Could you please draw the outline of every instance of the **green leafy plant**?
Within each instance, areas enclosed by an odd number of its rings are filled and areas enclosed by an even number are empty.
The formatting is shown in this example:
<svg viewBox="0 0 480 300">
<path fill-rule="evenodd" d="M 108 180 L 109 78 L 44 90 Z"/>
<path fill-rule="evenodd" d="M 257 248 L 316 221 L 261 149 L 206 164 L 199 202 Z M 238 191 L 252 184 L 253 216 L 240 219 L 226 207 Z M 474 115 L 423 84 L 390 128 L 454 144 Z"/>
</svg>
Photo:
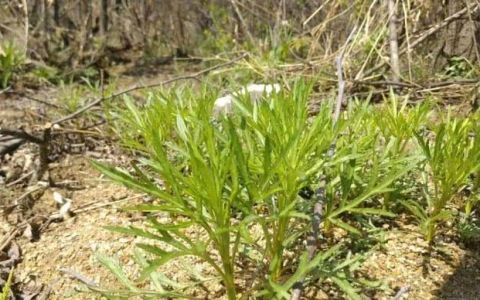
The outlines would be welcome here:
<svg viewBox="0 0 480 300">
<path fill-rule="evenodd" d="M 405 206 L 410 210 L 419 221 L 421 230 L 428 242 L 432 245 L 437 230 L 438 224 L 450 218 L 452 213 L 447 207 L 455 195 L 467 184 L 468 178 L 471 174 L 476 172 L 480 166 L 480 153 L 479 144 L 476 139 L 471 137 L 471 123 L 469 119 L 455 119 L 448 116 L 445 120 L 433 128 L 434 137 L 430 137 L 425 134 L 416 134 L 416 136 L 424 157 L 424 192 L 426 199 L 426 208 L 421 203 L 412 200 L 404 202 Z M 428 188 L 431 184 L 432 189 Z"/>
<path fill-rule="evenodd" d="M 425 126 L 428 118 L 433 107 L 431 101 L 425 101 L 416 105 L 408 105 L 408 97 L 405 97 L 401 103 L 399 103 L 399 97 L 391 91 L 388 99 L 380 106 L 375 109 L 372 116 L 377 127 L 381 134 L 382 142 L 389 146 L 390 153 L 385 153 L 392 159 L 406 155 L 412 156 L 416 155 L 417 150 L 417 146 L 415 142 L 415 133 Z M 399 203 L 397 200 L 406 195 L 408 191 L 415 190 L 416 186 L 416 175 L 419 169 L 415 168 L 408 172 L 410 176 L 405 176 L 400 180 L 395 181 L 396 189 L 402 193 L 392 192 L 388 192 L 383 195 L 383 207 L 386 209 L 393 209 L 395 204 Z"/>
<path fill-rule="evenodd" d="M 0 44 L 0 88 L 6 88 L 13 76 L 22 66 L 25 62 L 25 58 L 24 53 L 19 50 L 15 44 L 10 42 L 6 43 Z"/>
<path fill-rule="evenodd" d="M 155 281 L 163 265 L 184 256 L 192 256 L 210 265 L 224 285 L 227 297 L 232 300 L 239 295 L 238 282 L 242 276 L 236 265 L 255 265 L 256 278 L 250 290 L 241 292 L 250 296 L 280 299 L 288 298 L 289 291 L 300 278 L 310 281 L 332 280 L 348 297 L 359 299 L 359 290 L 352 280 L 352 272 L 362 259 L 362 254 L 353 254 L 338 245 L 320 252 L 309 261 L 304 253 L 293 260 L 295 268 L 287 267 L 293 261 L 286 253 L 303 253 L 298 242 L 311 228 L 310 213 L 315 202 L 299 196 L 300 191 L 324 187 L 326 191 L 323 217 L 323 231 L 328 237 L 334 227 L 342 228 L 353 239 L 369 234 L 363 230 L 372 218 L 395 216 L 383 205 L 385 196 L 399 188 L 396 184 L 418 164 L 419 158 L 411 151 L 406 149 L 415 133 L 424 124 L 428 109 L 427 105 L 418 107 L 397 106 L 396 100 L 375 112 L 370 104 L 352 104 L 335 125 L 332 120 L 330 104 L 324 102 L 315 116 L 308 116 L 308 103 L 311 86 L 300 81 L 293 84 L 290 92 L 285 90 L 254 102 L 246 94 L 235 101 L 232 114 L 212 116 L 214 93 L 205 85 L 199 93 L 181 87 L 147 92 L 145 106 L 141 107 L 127 98 L 124 108 L 111 111 L 110 119 L 124 146 L 137 155 L 129 172 L 96 162 L 95 166 L 114 181 L 148 194 L 156 199 L 154 203 L 127 208 L 151 215 L 144 227 L 108 227 L 112 230 L 144 238 L 151 242 L 137 244 L 147 255 L 139 264 L 144 268 L 138 281 L 125 281 L 123 272 L 110 260 L 101 260 L 124 284 L 126 294 L 153 295 L 154 291 L 139 288 L 138 283 L 146 280 Z M 158 293 L 169 292 L 169 280 L 165 278 L 153 285 Z M 175 288 L 174 295 L 188 294 L 188 288 Z M 168 215 L 168 220 L 157 218 L 158 214 Z M 333 143 L 336 148 L 332 156 L 329 152 Z M 380 114 L 388 117 L 380 121 Z M 323 178 L 326 186 L 320 185 Z"/>
<path fill-rule="evenodd" d="M 251 293 L 270 298 L 285 298 L 294 281 L 311 273 L 314 278 L 334 278 L 339 287 L 346 292 L 353 294 L 345 274 L 353 261 L 350 256 L 340 256 L 336 247 L 324 253 L 319 253 L 310 263 L 301 255 L 297 272 L 285 267 L 285 251 L 293 249 L 300 237 L 310 229 L 309 212 L 313 203 L 300 198 L 299 191 L 308 186 L 315 186 L 322 171 L 343 172 L 336 165 L 362 157 L 361 164 L 354 166 L 355 172 L 371 171 L 369 179 L 349 183 L 356 188 L 344 194 L 342 200 L 328 211 L 328 220 L 338 226 L 347 227 L 339 216 L 347 214 L 391 214 L 367 205 L 367 200 L 371 202 L 374 196 L 386 190 L 391 182 L 401 174 L 397 168 L 387 169 L 381 163 L 380 155 L 375 161 L 365 158 L 375 151 L 350 154 L 352 148 L 339 152 L 333 160 L 327 158 L 327 150 L 345 125 L 333 126 L 330 105 L 322 105 L 316 117 L 308 116 L 308 102 L 311 86 L 297 81 L 290 92 L 284 91 L 261 101 L 253 101 L 246 96 L 236 101 L 233 114 L 212 118 L 213 92 L 205 87 L 200 96 L 181 89 L 174 89 L 170 92 L 156 92 L 147 97 L 147 106 L 141 109 L 127 100 L 127 110 L 118 114 L 120 120 L 115 127 L 122 137 L 124 145 L 141 156 L 128 172 L 96 162 L 96 167 L 113 180 L 157 198 L 157 203 L 137 206 L 129 209 L 151 214 L 166 213 L 171 217 L 166 224 L 153 216 L 149 218 L 146 228 L 109 228 L 122 233 L 143 237 L 155 243 L 140 243 L 138 247 L 154 256 L 142 262 L 144 268 L 140 280 L 145 280 L 165 263 L 183 256 L 193 256 L 207 263 L 216 271 L 224 285 L 229 299 L 235 299 L 238 293 L 236 281 L 240 275 L 234 266 L 244 260 L 257 267 L 262 276 Z M 364 148 L 368 148 L 376 138 L 369 137 Z M 341 140 L 340 145 L 345 146 L 350 140 Z M 129 292 L 143 293 L 129 288 Z M 320 266 L 331 271 L 320 271 Z"/>
<path fill-rule="evenodd" d="M 449 59 L 448 64 L 445 68 L 444 72 L 444 76 L 450 78 L 474 78 L 477 73 L 477 71 L 474 64 L 473 64 L 467 59 L 463 57 L 456 56 Z"/>
<path fill-rule="evenodd" d="M 274 292 L 274 299 L 292 299 L 289 293 L 293 286 L 298 283 L 301 279 L 308 275 L 307 282 L 322 281 L 328 279 L 335 283 L 343 292 L 348 299 L 357 300 L 362 299 L 358 287 L 353 286 L 352 282 L 356 282 L 352 275 L 359 266 L 366 255 L 359 254 L 357 255 L 345 254 L 345 245 L 341 244 L 337 244 L 329 249 L 316 255 L 312 260 L 308 260 L 306 252 L 300 256 L 298 268 L 295 273 L 290 276 L 283 284 L 278 284 L 270 282 L 271 288 Z M 264 291 L 256 295 L 269 299 L 273 296 Z"/>
<path fill-rule="evenodd" d="M 391 91 L 389 99 L 380 107 L 374 111 L 374 121 L 381 132 L 384 139 L 388 142 L 392 139 L 394 139 L 394 146 L 393 151 L 396 153 L 401 153 L 407 150 L 406 147 L 418 131 L 425 125 L 432 108 L 431 103 L 427 101 L 413 106 L 408 106 L 408 97 L 405 97 L 402 103 L 398 103 L 398 97 Z"/>
<path fill-rule="evenodd" d="M 317 172 L 324 164 L 324 156 L 335 134 L 331 121 L 329 106 L 324 106 L 316 117 L 312 121 L 308 119 L 307 103 L 310 87 L 300 83 L 294 86 L 291 95 L 280 94 L 271 101 L 259 104 L 249 100 L 236 103 L 239 110 L 237 121 L 238 137 L 237 150 L 236 154 L 241 164 L 246 166 L 241 172 L 242 179 L 245 183 L 251 201 L 266 210 L 266 215 L 260 215 L 254 211 L 250 213 L 262 227 L 265 243 L 265 249 L 270 265 L 270 278 L 274 283 L 282 276 L 283 250 L 297 238 L 302 231 L 292 231 L 290 224 L 294 218 L 301 218 L 308 219 L 307 215 L 299 213 L 296 208 L 300 200 L 298 193 L 304 187 L 311 184 Z"/>
<path fill-rule="evenodd" d="M 471 215 L 467 216 L 466 215 L 462 215 L 458 223 L 457 227 L 460 237 L 464 243 L 468 244 L 475 245 L 480 243 L 480 220 L 476 217 Z"/>
<path fill-rule="evenodd" d="M 352 214 L 359 215 L 379 215 L 393 218 L 394 214 L 384 209 L 376 199 L 393 190 L 392 186 L 395 181 L 399 179 L 411 169 L 415 162 L 414 157 L 407 156 L 400 153 L 392 155 L 396 145 L 394 141 L 390 141 L 386 144 L 380 140 L 380 133 L 368 104 L 356 104 L 347 113 L 347 122 L 342 134 L 336 143 L 336 151 L 326 175 L 328 181 L 325 213 L 324 230 L 328 234 L 334 225 L 354 234 L 361 235 L 360 230 L 345 221 L 343 216 Z"/>
<path fill-rule="evenodd" d="M 466 198 L 464 208 L 465 218 L 470 218 L 472 214 L 474 209 L 477 208 L 480 203 L 480 171 L 476 169 L 476 171 L 470 174 L 469 179 L 470 193 L 468 197 Z M 480 138 L 478 138 L 480 134 L 480 115 L 477 113 L 469 117 L 471 124 L 471 133 L 470 131 L 472 142 L 472 151 L 478 151 L 480 148 Z"/>
<path fill-rule="evenodd" d="M 312 123 L 307 121 L 307 87 L 298 85 L 290 99 L 273 99 L 270 104 L 247 107 L 248 100 L 238 106 L 242 115 L 238 118 L 222 118 L 215 127 L 211 122 L 212 99 L 203 99 L 208 105 L 198 106 L 188 114 L 182 115 L 181 111 L 169 111 L 176 115 L 172 135 L 162 135 L 162 128 L 155 134 L 147 130 L 142 136 L 146 145 L 140 148 L 147 151 L 151 157 L 134 166 L 135 171 L 133 176 L 109 167 L 96 164 L 105 174 L 117 181 L 162 199 L 162 205 L 135 208 L 144 211 L 162 211 L 171 213 L 187 219 L 174 226 L 159 223 L 154 219 L 150 220 L 157 233 L 153 234 L 139 229 L 115 229 L 122 232 L 153 238 L 168 244 L 176 250 L 168 251 L 149 245 L 140 245 L 143 249 L 159 256 L 142 274 L 147 274 L 173 258 L 188 255 L 195 256 L 209 263 L 219 274 L 226 288 L 229 299 L 234 299 L 236 294 L 234 264 L 241 239 L 249 240 L 245 230 L 248 222 L 260 221 L 265 233 L 265 257 L 271 261 L 271 280 L 276 281 L 280 275 L 283 249 L 290 230 L 289 221 L 295 217 L 293 213 L 299 190 L 305 182 L 308 174 L 312 175 L 321 164 L 311 164 L 317 150 L 326 150 L 326 146 L 320 148 L 316 139 L 327 120 L 320 118 Z M 208 237 L 206 241 L 193 240 L 184 233 L 183 228 L 197 226 Z M 152 183 L 146 169 L 153 171 L 163 182 L 163 188 Z M 179 169 L 174 156 L 189 162 L 187 174 Z M 268 208 L 268 216 L 255 215 L 253 208 L 264 205 Z M 236 210 L 243 215 L 239 225 L 232 224 L 232 215 Z M 129 105 L 137 120 L 142 120 L 133 107 Z M 216 263 L 215 255 L 219 255 L 221 263 Z M 206 251 L 211 246 L 216 252 Z M 173 139 L 163 140 L 173 135 Z M 148 115 L 139 124 L 148 119 Z M 284 172 L 288 166 L 290 172 Z M 292 118 L 292 112 L 297 118 Z"/>
<path fill-rule="evenodd" d="M 60 92 L 59 99 L 60 103 L 64 106 L 67 112 L 70 113 L 75 111 L 85 104 L 86 98 L 86 94 L 84 90 L 81 86 L 77 86 L 61 82 L 60 87 Z"/>
<path fill-rule="evenodd" d="M 207 262 L 217 271 L 225 285 L 229 299 L 235 299 L 236 292 L 234 280 L 234 258 L 236 251 L 231 248 L 231 240 L 235 235 L 235 229 L 231 222 L 232 205 L 234 201 L 238 201 L 238 178 L 229 176 L 231 171 L 237 168 L 233 161 L 232 144 L 224 139 L 215 139 L 219 132 L 212 127 L 205 113 L 187 118 L 178 115 L 176 119 L 176 133 L 180 139 L 179 143 L 169 145 L 175 151 L 179 151 L 190 163 L 192 176 L 187 176 L 169 159 L 167 150 L 159 135 L 153 136 L 151 140 L 146 140 L 153 153 L 151 159 L 142 160 L 142 164 L 134 166 L 135 171 L 132 175 L 104 166 L 96 164 L 99 169 L 114 180 L 147 193 L 162 200 L 162 204 L 137 207 L 136 210 L 153 212 L 158 211 L 168 212 L 185 218 L 172 224 L 161 224 L 153 217 L 149 221 L 155 233 L 137 228 L 120 229 L 112 228 L 118 231 L 146 237 L 155 240 L 161 241 L 170 246 L 173 250 L 167 251 L 155 245 L 140 244 L 139 247 L 158 256 L 142 273 L 143 278 L 168 261 L 186 255 L 195 256 Z M 206 241 L 189 237 L 184 233 L 183 229 L 197 225 L 207 237 Z M 142 167 L 152 170 L 162 179 L 164 187 L 159 186 L 150 180 L 146 171 L 142 171 Z M 216 254 L 207 251 L 207 247 L 214 247 Z M 217 253 L 222 263 L 217 263 L 214 258 Z M 233 190 L 226 190 L 227 181 Z"/>
<path fill-rule="evenodd" d="M 66 82 L 60 79 L 58 100 L 59 104 L 65 109 L 66 113 L 71 113 L 81 108 L 89 101 L 93 98 L 108 97 L 115 91 L 115 84 L 114 82 L 102 85 L 100 81 L 92 81 L 86 77 L 82 77 L 80 83 L 74 83 L 70 81 Z M 102 104 L 107 115 L 111 107 L 108 101 L 103 101 Z M 93 112 L 86 112 L 87 115 Z"/>
</svg>

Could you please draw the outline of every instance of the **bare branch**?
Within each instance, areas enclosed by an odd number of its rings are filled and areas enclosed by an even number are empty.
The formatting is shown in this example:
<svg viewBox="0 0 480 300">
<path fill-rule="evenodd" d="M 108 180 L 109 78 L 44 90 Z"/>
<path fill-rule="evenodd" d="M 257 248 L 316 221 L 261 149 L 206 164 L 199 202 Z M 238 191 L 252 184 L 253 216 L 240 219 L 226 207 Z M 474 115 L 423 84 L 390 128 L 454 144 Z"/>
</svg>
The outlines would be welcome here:
<svg viewBox="0 0 480 300">
<path fill-rule="evenodd" d="M 23 130 L 7 129 L 0 129 L 0 134 L 5 135 L 13 136 L 16 137 L 21 138 L 30 142 L 37 144 L 42 144 L 43 142 L 44 141 L 40 138 L 32 135 L 28 133 Z"/>
<path fill-rule="evenodd" d="M 52 107 L 56 109 L 60 109 L 63 108 L 56 104 L 48 102 L 49 101 L 44 100 L 34 97 L 27 95 L 22 95 L 26 98 L 32 101 L 40 103 L 45 105 L 48 106 Z"/>
</svg>

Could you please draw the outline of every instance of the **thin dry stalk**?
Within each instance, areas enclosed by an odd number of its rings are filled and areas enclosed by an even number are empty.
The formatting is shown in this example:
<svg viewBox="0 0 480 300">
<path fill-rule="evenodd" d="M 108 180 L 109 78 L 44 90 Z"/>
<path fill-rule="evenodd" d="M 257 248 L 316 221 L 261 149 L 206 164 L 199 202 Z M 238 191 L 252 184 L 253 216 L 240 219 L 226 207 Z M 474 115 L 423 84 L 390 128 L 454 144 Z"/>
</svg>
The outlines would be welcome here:
<svg viewBox="0 0 480 300">
<path fill-rule="evenodd" d="M 410 48 L 411 48 L 410 41 L 410 32 L 409 28 L 410 28 L 408 20 L 408 9 L 407 5 L 404 0 L 403 2 L 402 0 L 402 6 L 404 17 L 404 23 L 405 33 L 407 52 L 408 69 L 409 75 L 409 79 L 411 82 L 413 78 L 412 71 L 412 67 L 411 69 L 412 63 L 412 58 Z M 410 6 L 410 3 L 407 4 Z"/>
<path fill-rule="evenodd" d="M 307 249 L 308 259 L 312 261 L 317 251 L 317 246 L 320 230 L 321 218 L 323 214 L 323 205 L 326 196 L 325 192 L 326 184 L 326 179 L 324 176 L 321 180 L 319 187 L 316 192 L 316 197 L 317 201 L 314 205 L 312 219 L 312 229 L 310 234 L 307 238 Z M 345 81 L 343 77 L 343 62 L 345 51 L 350 41 L 353 37 L 357 29 L 355 26 L 349 35 L 342 49 L 336 59 L 336 63 L 338 82 L 338 94 L 335 108 L 333 116 L 333 121 L 334 127 L 340 116 L 341 107 L 344 100 Z M 299 300 L 303 289 L 304 277 L 301 280 L 295 283 L 290 300 Z M 335 155 L 336 142 L 334 141 L 330 147 L 327 154 L 330 159 Z"/>
<path fill-rule="evenodd" d="M 392 80 L 397 83 L 400 79 L 400 69 L 398 47 L 397 24 L 396 4 L 395 0 L 388 0 L 389 24 L 389 31 L 390 53 L 390 62 L 392 73 Z"/>
<path fill-rule="evenodd" d="M 309 58 L 313 56 L 313 53 L 315 53 L 320 45 L 324 44 L 320 40 L 328 27 L 329 24 L 338 18 L 348 13 L 354 7 L 354 3 L 338 13 L 336 13 L 337 6 L 334 2 L 330 8 L 327 13 L 327 14 L 322 22 L 314 27 L 311 31 L 312 36 L 314 41 L 308 52 L 308 56 Z M 323 46 L 324 57 L 327 57 L 332 51 L 331 47 L 327 47 Z"/>
<path fill-rule="evenodd" d="M 25 45 L 25 49 L 24 51 L 25 57 L 28 53 L 28 49 L 29 31 L 29 22 L 27 0 L 22 0 L 22 5 L 24 16 L 24 35 L 25 35 L 24 39 Z"/>
<path fill-rule="evenodd" d="M 323 3 L 302 23 L 303 28 L 304 27 L 321 11 L 330 1 L 331 0 L 329 0 L 328 0 Z"/>
<path fill-rule="evenodd" d="M 230 2 L 232 5 L 238 18 L 243 31 L 247 36 L 252 45 L 256 44 L 255 43 L 255 41 L 253 37 L 248 29 L 248 27 L 239 8 L 238 8 L 237 4 L 235 0 L 230 0 Z"/>
</svg>

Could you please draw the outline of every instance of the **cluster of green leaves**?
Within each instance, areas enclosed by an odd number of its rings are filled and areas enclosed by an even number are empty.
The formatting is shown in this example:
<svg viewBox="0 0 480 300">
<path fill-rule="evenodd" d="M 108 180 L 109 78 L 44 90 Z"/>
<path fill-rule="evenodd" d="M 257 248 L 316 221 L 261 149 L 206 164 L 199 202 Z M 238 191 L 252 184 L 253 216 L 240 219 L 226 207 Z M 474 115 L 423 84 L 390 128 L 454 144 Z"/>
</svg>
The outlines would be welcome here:
<svg viewBox="0 0 480 300">
<path fill-rule="evenodd" d="M 425 234 L 425 238 L 429 243 L 433 243 L 438 223 L 450 219 L 453 212 L 447 207 L 455 196 L 469 184 L 469 177 L 477 173 L 480 166 L 480 143 L 474 132 L 478 130 L 470 118 L 452 118 L 449 113 L 439 124 L 435 124 L 430 132 L 435 136 L 430 138 L 427 134 L 415 134 L 423 155 L 424 194 L 427 201 L 426 207 L 422 206 L 417 202 L 409 200 L 404 203 L 420 222 L 421 231 Z M 471 206 L 469 200 L 466 207 Z"/>
<path fill-rule="evenodd" d="M 25 57 L 23 52 L 19 50 L 17 46 L 14 43 L 8 42 L 0 45 L 0 88 L 6 88 L 11 80 L 13 75 L 20 69 L 25 62 Z"/>
<path fill-rule="evenodd" d="M 396 96 L 392 95 L 390 104 L 376 110 L 375 120 L 385 139 L 394 142 L 394 153 L 407 153 L 420 159 L 419 165 L 408 175 L 415 180 L 410 182 L 410 189 L 420 188 L 420 193 L 413 195 L 416 199 L 398 199 L 413 215 L 420 222 L 420 229 L 429 243 L 433 244 L 438 225 L 447 220 L 451 219 L 456 211 L 453 206 L 452 200 L 456 197 L 460 197 L 460 192 L 469 186 L 472 192 L 460 205 L 464 207 L 467 218 L 472 212 L 473 207 L 478 203 L 477 194 L 479 187 L 478 170 L 480 166 L 480 141 L 477 137 L 479 132 L 478 116 L 462 117 L 455 118 L 449 114 L 440 114 L 440 119 L 429 123 L 429 115 L 433 108 L 432 103 L 427 102 L 411 107 L 407 107 L 407 98 L 402 105 L 397 104 Z"/>
<path fill-rule="evenodd" d="M 148 222 L 153 231 L 137 228 L 111 228 L 118 231 L 161 241 L 170 247 L 168 251 L 157 245 L 139 244 L 141 248 L 157 256 L 144 270 L 141 279 L 145 279 L 166 262 L 181 256 L 194 256 L 210 264 L 218 273 L 226 288 L 228 297 L 233 300 L 237 294 L 235 265 L 241 259 L 251 260 L 264 274 L 265 279 L 253 293 L 267 297 L 285 297 L 297 279 L 315 273 L 317 280 L 327 275 L 349 294 L 355 294 L 354 290 L 345 278 L 345 272 L 358 258 L 352 255 L 344 261 L 338 257 L 343 252 L 338 249 L 320 253 L 310 263 L 305 255 L 297 259 L 300 266 L 296 272 L 285 266 L 286 258 L 285 251 L 294 249 L 310 227 L 310 212 L 314 203 L 300 198 L 299 192 L 306 187 L 317 187 L 320 177 L 329 177 L 325 219 L 331 224 L 358 235 L 361 231 L 342 219 L 347 214 L 368 214 L 392 215 L 378 207 L 373 198 L 388 190 L 389 185 L 409 168 L 404 158 L 382 161 L 387 152 L 379 152 L 378 129 L 368 133 L 370 124 L 360 120 L 368 110 L 366 106 L 351 111 L 348 120 L 333 125 L 330 104 L 323 104 L 315 117 L 309 117 L 307 104 L 312 86 L 297 81 L 290 92 L 284 91 L 259 102 L 252 102 L 247 96 L 235 102 L 235 113 L 212 119 L 213 94 L 205 87 L 200 97 L 188 90 L 173 89 L 169 92 L 154 92 L 149 95 L 146 107 L 140 109 L 128 100 L 116 127 L 125 145 L 143 157 L 135 163 L 130 173 L 97 163 L 97 168 L 116 181 L 151 195 L 160 200 L 157 205 L 143 205 L 132 209 L 147 212 L 166 212 L 175 217 L 167 224 L 160 223 L 153 216 Z M 341 146 L 333 158 L 327 155 L 330 146 L 335 141 Z M 203 238 L 189 236 L 184 231 L 190 227 L 197 228 Z M 356 146 L 351 140 L 362 137 L 364 131 L 368 135 Z M 332 193 L 339 187 L 343 188 L 341 194 Z M 344 176 L 344 169 L 348 169 L 348 175 Z"/>
<path fill-rule="evenodd" d="M 443 76 L 449 78 L 477 78 L 479 69 L 467 59 L 463 57 L 456 56 L 449 59 L 447 66 L 445 67 Z"/>
<path fill-rule="evenodd" d="M 285 299 L 296 282 L 305 277 L 306 283 L 331 279 L 349 298 L 360 299 L 360 293 L 352 279 L 352 271 L 359 266 L 362 255 L 352 253 L 340 243 L 321 251 L 310 260 L 301 243 L 311 228 L 311 212 L 316 199 L 307 200 L 298 195 L 305 189 L 324 191 L 322 223 L 322 233 L 329 238 L 334 228 L 342 230 L 353 240 L 366 237 L 371 218 L 395 217 L 386 201 L 401 203 L 417 217 L 428 241 L 432 241 L 439 223 L 449 215 L 448 205 L 458 192 L 473 182 L 473 189 L 478 189 L 477 178 L 479 158 L 476 119 L 457 120 L 449 117 L 427 128 L 430 103 L 408 106 L 408 98 L 400 104 L 394 96 L 384 105 L 376 107 L 367 103 L 352 103 L 337 123 L 333 123 L 330 103 L 324 102 L 315 116 L 309 116 L 308 107 L 311 85 L 300 81 L 293 84 L 291 91 L 284 90 L 260 101 L 253 101 L 246 95 L 235 101 L 234 113 L 213 118 L 212 111 L 216 93 L 205 85 L 200 92 L 178 87 L 165 91 L 153 91 L 148 94 L 146 106 L 140 107 L 126 98 L 126 109 L 115 112 L 115 129 L 125 146 L 138 156 L 129 171 L 94 162 L 96 167 L 113 180 L 154 197 L 156 202 L 127 208 L 151 215 L 144 227 L 109 227 L 117 232 L 145 238 L 152 242 L 137 244 L 147 256 L 136 255 L 143 270 L 136 282 L 128 280 L 118 264 L 103 257 L 102 261 L 128 289 L 114 295 L 140 294 L 151 299 L 167 293 L 171 297 L 180 296 L 188 287 L 180 288 L 159 271 L 162 265 L 184 256 L 192 256 L 210 265 L 224 285 L 228 299 L 236 299 L 238 295 L 280 299 Z M 237 281 L 244 275 L 238 269 L 238 264 L 256 267 L 256 280 L 248 290 L 239 290 Z M 424 197 L 412 198 L 405 188 L 405 182 L 419 187 L 407 190 L 424 190 Z M 467 211 L 477 203 L 471 196 L 464 207 Z M 149 281 L 151 290 L 139 289 L 138 283 Z M 300 253 L 292 260 L 287 256 L 289 252 Z M 158 219 L 159 213 L 168 217 Z"/>
<path fill-rule="evenodd" d="M 353 105 L 345 114 L 345 118 L 339 125 L 343 133 L 336 142 L 336 151 L 332 163 L 332 167 L 327 168 L 326 173 L 328 179 L 324 228 L 327 234 L 333 225 L 342 228 L 350 233 L 358 235 L 362 234 L 359 229 L 342 220 L 341 216 L 355 215 L 379 215 L 393 218 L 394 214 L 386 210 L 381 204 L 380 200 L 388 193 L 392 191 L 393 184 L 399 180 L 405 174 L 413 168 L 415 162 L 415 158 L 399 151 L 395 140 L 382 139 L 380 127 L 376 126 L 376 118 L 371 106 L 367 103 Z"/>
</svg>

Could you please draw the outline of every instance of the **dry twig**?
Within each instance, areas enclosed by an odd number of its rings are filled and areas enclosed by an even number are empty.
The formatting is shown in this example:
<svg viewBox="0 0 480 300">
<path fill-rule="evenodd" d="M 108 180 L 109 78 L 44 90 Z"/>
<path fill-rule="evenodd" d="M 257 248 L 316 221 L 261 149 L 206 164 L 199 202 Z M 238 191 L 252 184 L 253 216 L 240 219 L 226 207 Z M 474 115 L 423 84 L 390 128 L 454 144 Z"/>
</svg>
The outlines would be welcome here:
<svg viewBox="0 0 480 300">
<path fill-rule="evenodd" d="M 320 233 L 320 225 L 323 212 L 323 204 L 325 200 L 326 177 L 322 177 L 319 188 L 317 189 L 315 197 L 317 200 L 314 205 L 312 219 L 312 230 L 307 239 L 307 251 L 309 260 L 313 259 L 317 250 L 317 244 Z M 336 64 L 338 80 L 338 94 L 335 108 L 333 116 L 333 124 L 336 124 L 340 116 L 341 106 L 345 99 L 344 91 L 345 89 L 345 81 L 343 77 L 343 62 L 346 46 L 354 36 L 357 28 L 355 27 L 347 38 L 345 45 L 336 58 Z M 293 291 L 292 290 L 291 300 L 299 300 L 302 293 L 304 277 L 301 280 L 295 283 Z M 336 142 L 333 141 L 327 154 L 329 158 L 333 157 L 335 153 Z"/>
<path fill-rule="evenodd" d="M 73 270 L 66 268 L 60 268 L 59 271 L 70 276 L 72 278 L 78 280 L 86 285 L 90 287 L 98 287 L 98 284 L 93 280 Z"/>
<path fill-rule="evenodd" d="M 406 286 L 401 288 L 400 289 L 397 293 L 392 300 L 400 300 L 404 294 L 407 294 L 410 290 L 410 286 Z"/>
<path fill-rule="evenodd" d="M 27 95 L 22 95 L 26 98 L 32 101 L 36 102 L 52 107 L 56 109 L 63 109 L 60 106 L 41 99 Z"/>
<path fill-rule="evenodd" d="M 16 228 L 11 230 L 9 235 L 8 235 L 1 241 L 0 246 L 0 252 L 2 252 L 10 243 L 16 236 L 19 232 L 19 228 Z"/>
</svg>

